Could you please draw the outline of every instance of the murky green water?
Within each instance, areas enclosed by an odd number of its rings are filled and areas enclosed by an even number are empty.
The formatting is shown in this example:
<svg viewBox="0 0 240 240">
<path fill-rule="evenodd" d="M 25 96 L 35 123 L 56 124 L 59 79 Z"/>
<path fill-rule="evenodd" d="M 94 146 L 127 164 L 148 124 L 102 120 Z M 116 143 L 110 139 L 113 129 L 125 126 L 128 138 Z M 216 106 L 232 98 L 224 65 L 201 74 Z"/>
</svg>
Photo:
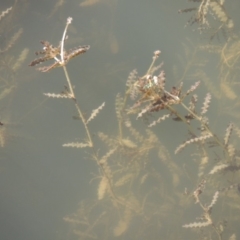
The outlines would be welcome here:
<svg viewBox="0 0 240 240">
<path fill-rule="evenodd" d="M 213 239 L 232 240 L 240 238 L 239 225 L 240 180 L 239 169 L 240 164 L 239 145 L 239 55 L 240 43 L 239 38 L 240 22 L 239 15 L 240 3 L 236 0 L 215 1 L 211 0 L 196 1 L 140 0 L 70 0 L 46 1 L 10 0 L 0 2 L 0 93 L 0 225 L 1 239 L 149 239 Z M 60 45 L 68 16 L 74 18 L 68 28 L 64 48 L 70 52 L 63 52 L 69 61 L 66 67 L 72 85 L 67 82 L 61 62 L 61 50 Z M 162 51 L 154 66 L 164 63 L 160 69 L 148 71 L 155 50 Z M 164 86 L 154 81 L 164 69 L 166 81 Z M 77 56 L 70 55 L 85 45 L 91 45 L 89 50 Z M 184 94 L 199 80 L 201 85 L 183 99 Z M 38 71 L 38 67 L 49 66 L 54 63 L 57 67 L 45 72 Z M 149 128 L 150 124 L 167 114 L 168 119 Z M 41 65 L 28 66 L 33 60 L 40 57 Z M 45 45 L 44 49 L 40 41 L 47 41 L 54 46 Z M 138 69 L 135 77 L 129 74 L 134 69 Z M 130 99 L 135 91 L 139 92 L 135 99 Z M 175 154 L 179 146 L 182 151 Z M 36 51 L 44 51 L 36 56 Z M 100 106 L 99 111 L 92 112 Z M 178 95 L 172 87 L 176 87 Z M 207 92 L 212 97 L 206 97 Z"/>
</svg>

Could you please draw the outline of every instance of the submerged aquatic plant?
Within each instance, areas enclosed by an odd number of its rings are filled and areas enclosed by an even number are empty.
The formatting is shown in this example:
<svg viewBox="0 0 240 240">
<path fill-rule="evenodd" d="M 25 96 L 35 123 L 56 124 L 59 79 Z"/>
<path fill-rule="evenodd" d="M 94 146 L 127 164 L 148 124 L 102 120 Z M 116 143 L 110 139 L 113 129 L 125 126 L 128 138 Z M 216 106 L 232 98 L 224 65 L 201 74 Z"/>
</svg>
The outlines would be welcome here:
<svg viewBox="0 0 240 240">
<path fill-rule="evenodd" d="M 191 7 L 179 10 L 178 12 L 181 13 L 195 12 L 191 18 L 187 21 L 186 26 L 189 25 L 198 24 L 198 29 L 201 33 L 206 30 L 211 29 L 214 31 L 211 34 L 211 39 L 213 39 L 221 30 L 225 36 L 227 33 L 232 32 L 233 26 L 234 28 L 234 23 L 233 21 L 228 15 L 225 9 L 224 4 L 224 0 L 191 0 L 188 2 L 194 2 L 198 4 L 199 5 L 195 7 Z M 218 24 L 213 25 L 214 20 Z"/>
<path fill-rule="evenodd" d="M 181 82 L 168 88 L 167 77 L 163 68 L 163 64 L 155 65 L 161 54 L 160 50 L 154 51 L 152 63 L 144 75 L 140 77 L 136 68 L 130 73 L 126 82 L 126 91 L 116 95 L 115 105 L 116 119 L 116 134 L 111 135 L 99 131 L 97 135 L 104 146 L 97 150 L 98 146 L 93 140 L 89 125 L 92 121 L 105 106 L 105 102 L 95 109 L 88 118 L 83 115 L 68 73 L 66 66 L 72 59 L 86 52 L 90 47 L 86 45 L 67 51 L 65 45 L 67 30 L 73 19 L 68 18 L 60 43 L 56 48 L 47 41 L 42 41 L 43 50 L 36 53 L 40 57 L 32 61 L 29 65 L 34 67 L 38 64 L 53 61 L 51 65 L 36 69 L 42 72 L 48 72 L 55 68 L 63 68 L 68 85 L 61 93 L 44 93 L 46 97 L 70 99 L 74 103 L 86 134 L 86 139 L 80 142 L 71 142 L 63 144 L 64 147 L 84 148 L 88 147 L 92 158 L 96 163 L 99 171 L 91 181 L 97 180 L 96 198 L 91 201 L 82 201 L 76 212 L 63 219 L 72 226 L 72 233 L 80 239 L 112 239 L 113 236 L 122 238 L 141 239 L 149 238 L 158 239 L 160 235 L 165 239 L 173 239 L 184 236 L 184 228 L 194 228 L 201 229 L 199 233 L 193 232 L 196 240 L 196 234 L 200 234 L 200 239 L 213 239 L 224 240 L 225 220 L 215 209 L 217 201 L 224 205 L 225 193 L 237 192 L 239 188 L 239 165 L 240 155 L 239 150 L 235 149 L 236 143 L 231 139 L 234 132 L 240 132 L 236 125 L 230 122 L 225 132 L 225 136 L 221 137 L 221 131 L 215 133 L 207 116 L 210 110 L 210 104 L 214 95 L 208 92 L 203 99 L 201 105 L 196 93 L 201 81 L 197 80 L 190 88 L 184 89 L 187 84 L 183 83 L 184 77 L 181 78 Z M 176 155 L 191 145 L 191 155 L 184 164 L 179 161 L 175 161 L 170 149 L 162 143 L 166 137 L 160 135 L 156 129 L 157 125 L 172 118 L 171 127 L 180 124 L 187 126 L 187 139 L 175 149 Z M 221 9 L 215 10 L 217 1 L 193 1 L 200 3 L 198 14 L 193 21 L 198 22 L 202 25 L 207 24 L 206 11 L 210 7 L 220 15 Z M 193 199 L 195 204 L 200 207 L 203 213 L 201 218 L 188 224 L 184 224 L 183 217 L 192 205 L 189 199 Z M 142 119 L 148 120 L 153 117 L 156 119 L 140 130 L 134 124 Z M 186 187 L 185 196 L 179 183 L 190 184 L 197 186 L 190 194 Z M 229 206 L 237 209 L 236 202 L 236 196 L 229 195 Z M 172 233 L 166 230 L 170 227 L 183 226 L 183 229 Z M 195 170 L 188 170 L 188 166 L 195 166 Z M 222 16 L 221 20 L 226 26 L 226 20 Z M 229 185 L 229 175 L 233 176 Z M 233 237 L 235 233 L 231 232 L 229 236 Z M 215 212 L 213 217 L 212 213 L 213 207 Z M 229 216 L 229 222 L 234 222 Z M 169 137 L 174 138 L 172 132 Z M 139 225 L 138 230 L 133 227 Z M 136 231 L 133 236 L 132 230 Z M 159 170 L 164 169 L 164 173 Z"/>
<path fill-rule="evenodd" d="M 87 139 L 85 143 L 79 143 L 74 146 L 81 147 L 92 147 L 93 145 L 92 139 L 88 128 L 87 123 L 88 123 L 83 114 L 78 103 L 73 89 L 72 84 L 70 79 L 66 68 L 66 64 L 73 58 L 89 50 L 90 46 L 82 46 L 66 51 L 64 47 L 64 44 L 66 40 L 66 36 L 68 27 L 72 21 L 72 17 L 68 17 L 66 25 L 63 34 L 62 39 L 59 46 L 57 47 L 52 46 L 49 42 L 45 41 L 40 41 L 44 46 L 42 51 L 36 52 L 36 55 L 43 55 L 43 57 L 38 58 L 32 61 L 28 66 L 34 66 L 40 63 L 45 62 L 49 60 L 54 60 L 54 63 L 49 66 L 41 67 L 36 70 L 40 70 L 38 71 L 46 72 L 51 70 L 57 67 L 61 67 L 63 68 L 68 85 L 67 91 L 63 94 L 48 93 L 44 94 L 49 97 L 56 98 L 63 97 L 73 99 L 76 108 L 80 118 L 83 124 L 87 135 Z"/>
</svg>

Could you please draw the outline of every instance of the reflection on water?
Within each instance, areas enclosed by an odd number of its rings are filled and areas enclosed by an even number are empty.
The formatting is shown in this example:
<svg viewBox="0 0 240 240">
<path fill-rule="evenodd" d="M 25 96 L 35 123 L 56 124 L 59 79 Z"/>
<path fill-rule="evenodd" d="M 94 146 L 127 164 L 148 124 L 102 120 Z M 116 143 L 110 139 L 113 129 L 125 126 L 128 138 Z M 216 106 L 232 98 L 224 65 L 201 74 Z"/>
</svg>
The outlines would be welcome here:
<svg viewBox="0 0 240 240">
<path fill-rule="evenodd" d="M 239 120 L 239 34 L 238 1 L 181 1 L 173 2 L 165 0 L 134 1 L 100 0 L 41 1 L 13 0 L 0 3 L 0 146 L 1 236 L 5 239 L 202 239 L 232 240 L 239 238 L 239 161 L 240 157 L 238 148 L 240 132 Z"/>
</svg>

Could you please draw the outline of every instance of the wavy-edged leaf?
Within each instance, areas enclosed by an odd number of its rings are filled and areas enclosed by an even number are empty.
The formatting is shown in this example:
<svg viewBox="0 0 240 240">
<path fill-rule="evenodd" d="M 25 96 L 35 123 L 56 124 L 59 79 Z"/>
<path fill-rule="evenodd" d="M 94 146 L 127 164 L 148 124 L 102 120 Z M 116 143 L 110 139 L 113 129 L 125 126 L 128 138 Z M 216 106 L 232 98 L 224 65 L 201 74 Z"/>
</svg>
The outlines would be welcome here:
<svg viewBox="0 0 240 240">
<path fill-rule="evenodd" d="M 183 225 L 182 227 L 187 228 L 199 228 L 208 226 L 212 224 L 210 221 L 205 221 L 207 222 L 195 222 L 188 224 Z"/>
<path fill-rule="evenodd" d="M 224 144 L 226 147 L 229 143 L 230 138 L 234 127 L 233 123 L 230 123 L 226 130 L 226 132 L 224 138 Z"/>
<path fill-rule="evenodd" d="M 101 110 L 102 110 L 105 105 L 105 102 L 103 102 L 98 108 L 93 110 L 90 116 L 86 122 L 86 124 L 87 124 L 96 117 Z"/>
<path fill-rule="evenodd" d="M 52 98 L 70 98 L 71 100 L 72 96 L 69 94 L 63 94 L 49 93 L 42 93 L 46 96 Z"/>
<path fill-rule="evenodd" d="M 116 97 L 115 104 L 115 108 L 117 119 L 120 120 L 122 115 L 123 100 L 124 99 L 120 96 L 119 92 Z"/>
<path fill-rule="evenodd" d="M 66 147 L 80 148 L 91 147 L 89 143 L 84 143 L 76 142 L 72 142 L 70 143 L 66 143 L 61 146 Z"/>
<path fill-rule="evenodd" d="M 5 10 L 1 12 L 0 16 L 0 20 L 6 16 L 12 9 L 12 7 L 10 7 Z"/>
<path fill-rule="evenodd" d="M 188 145 L 192 143 L 195 143 L 202 142 L 211 137 L 212 137 L 212 134 L 206 134 L 206 135 L 194 138 L 191 139 L 184 142 L 183 144 L 179 145 L 179 147 L 175 150 L 175 154 L 176 154 L 186 147 Z"/>
<path fill-rule="evenodd" d="M 213 169 L 208 173 L 210 174 L 214 174 L 230 166 L 227 164 L 219 164 L 221 165 L 217 165 L 213 167 Z"/>
<path fill-rule="evenodd" d="M 151 123 L 151 124 L 148 125 L 148 127 L 152 127 L 156 125 L 156 124 L 161 122 L 165 120 L 170 117 L 170 114 L 166 114 L 164 115 Z"/>
<path fill-rule="evenodd" d="M 209 93 L 208 92 L 204 100 L 203 106 L 201 110 L 201 115 L 205 114 L 206 113 L 207 113 L 211 100 L 211 94 Z"/>
</svg>

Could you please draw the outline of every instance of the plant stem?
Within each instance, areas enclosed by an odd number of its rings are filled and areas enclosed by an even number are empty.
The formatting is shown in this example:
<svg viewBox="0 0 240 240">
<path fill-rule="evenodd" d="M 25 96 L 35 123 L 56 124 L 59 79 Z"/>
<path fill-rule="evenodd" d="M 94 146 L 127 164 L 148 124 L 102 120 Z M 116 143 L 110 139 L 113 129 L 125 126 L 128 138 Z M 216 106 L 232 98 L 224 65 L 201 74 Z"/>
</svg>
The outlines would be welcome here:
<svg viewBox="0 0 240 240">
<path fill-rule="evenodd" d="M 192 111 L 182 102 L 181 101 L 181 105 L 196 119 L 203 124 L 204 127 L 206 131 L 210 134 L 211 134 L 215 141 L 219 146 L 223 148 L 223 149 L 227 154 L 227 156 L 229 156 L 228 152 L 225 146 L 224 145 L 215 134 L 212 133 L 212 132 L 206 123 L 203 122 L 201 117 L 200 117 Z"/>
<path fill-rule="evenodd" d="M 87 134 L 89 147 L 93 147 L 93 145 L 94 145 L 91 137 L 90 132 L 87 125 L 86 120 L 75 97 L 75 93 L 74 93 L 73 89 L 68 73 L 65 65 L 64 64 L 63 68 L 65 75 L 69 88 L 71 96 L 74 101 L 75 106 L 77 110 L 79 116 L 82 121 L 83 124 L 86 132 Z"/>
</svg>

